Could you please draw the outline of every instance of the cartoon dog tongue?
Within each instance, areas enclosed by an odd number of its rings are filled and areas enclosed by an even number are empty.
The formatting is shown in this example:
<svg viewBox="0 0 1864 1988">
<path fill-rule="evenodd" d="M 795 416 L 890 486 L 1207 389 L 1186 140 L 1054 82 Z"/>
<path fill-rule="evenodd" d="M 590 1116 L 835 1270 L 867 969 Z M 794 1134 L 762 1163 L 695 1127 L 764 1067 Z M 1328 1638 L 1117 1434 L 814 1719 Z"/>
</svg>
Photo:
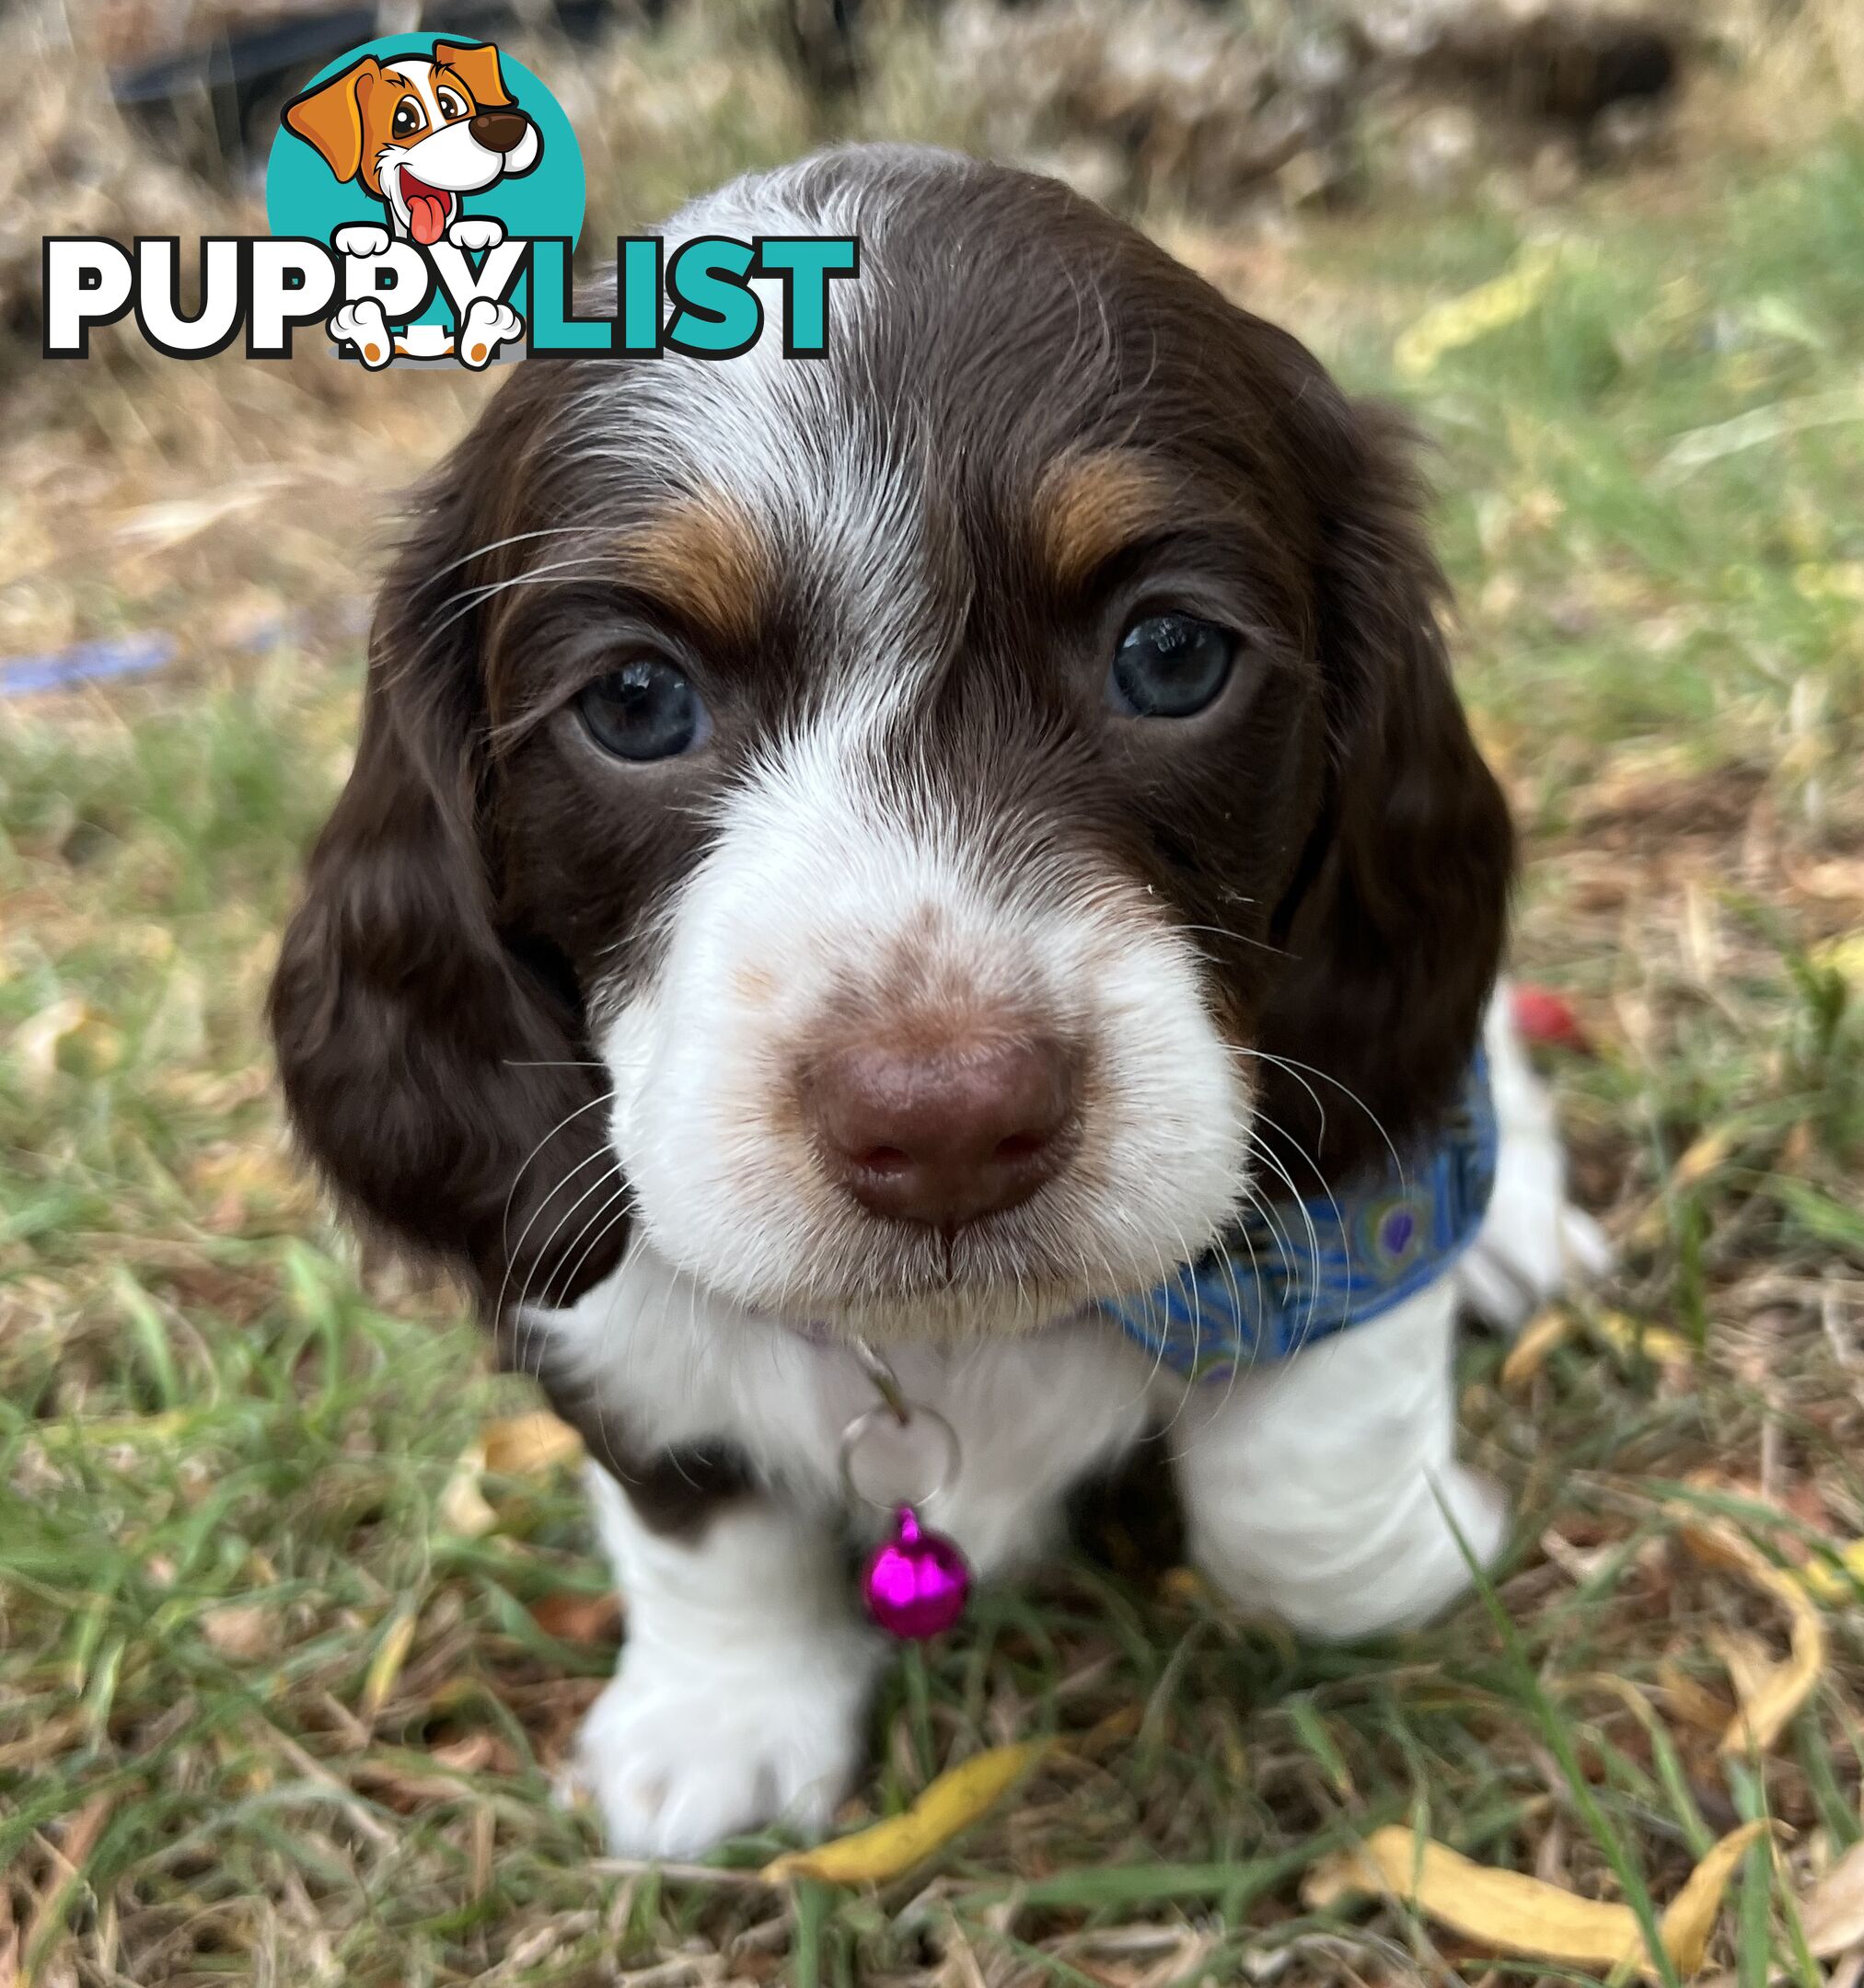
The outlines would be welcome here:
<svg viewBox="0 0 1864 1988">
<path fill-rule="evenodd" d="M 451 195 L 435 190 L 404 171 L 400 182 L 400 192 L 409 208 L 411 230 L 414 239 L 423 246 L 431 246 L 439 240 L 444 231 L 451 201 Z"/>
</svg>

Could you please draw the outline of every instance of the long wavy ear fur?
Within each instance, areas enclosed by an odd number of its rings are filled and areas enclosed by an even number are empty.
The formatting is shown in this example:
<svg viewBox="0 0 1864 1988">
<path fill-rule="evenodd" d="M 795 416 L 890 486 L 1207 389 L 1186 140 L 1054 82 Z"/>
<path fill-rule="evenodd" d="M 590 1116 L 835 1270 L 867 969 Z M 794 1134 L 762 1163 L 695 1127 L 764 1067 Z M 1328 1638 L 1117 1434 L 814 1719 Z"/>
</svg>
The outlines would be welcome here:
<svg viewBox="0 0 1864 1988">
<path fill-rule="evenodd" d="M 604 1236 L 598 1218 L 620 1214 L 606 1139 L 606 1087 L 593 1065 L 574 977 L 559 956 L 499 924 L 496 858 L 487 823 L 493 788 L 477 613 L 458 611 L 474 581 L 472 549 L 499 537 L 498 521 L 475 515 L 475 492 L 499 490 L 497 423 L 486 422 L 435 477 L 415 530 L 384 584 L 373 633 L 360 745 L 351 777 L 309 860 L 306 895 L 285 934 L 269 1010 L 289 1113 L 301 1140 L 353 1214 L 467 1277 L 490 1312 L 522 1299 L 560 1303 L 612 1268 L 626 1233 L 624 1219 Z"/>
<path fill-rule="evenodd" d="M 1330 734 L 1326 810 L 1277 916 L 1276 940 L 1293 956 L 1264 1017 L 1259 1046 L 1296 1068 L 1264 1067 L 1264 1113 L 1307 1163 L 1331 1179 L 1425 1131 L 1453 1098 L 1473 1054 L 1504 942 L 1515 850 L 1507 803 L 1475 744 L 1454 689 L 1436 610 L 1446 589 L 1423 529 L 1424 495 L 1404 424 L 1388 411 L 1350 401 L 1312 374 L 1293 400 L 1297 454 L 1310 478 L 1320 535 L 1314 584 Z"/>
</svg>

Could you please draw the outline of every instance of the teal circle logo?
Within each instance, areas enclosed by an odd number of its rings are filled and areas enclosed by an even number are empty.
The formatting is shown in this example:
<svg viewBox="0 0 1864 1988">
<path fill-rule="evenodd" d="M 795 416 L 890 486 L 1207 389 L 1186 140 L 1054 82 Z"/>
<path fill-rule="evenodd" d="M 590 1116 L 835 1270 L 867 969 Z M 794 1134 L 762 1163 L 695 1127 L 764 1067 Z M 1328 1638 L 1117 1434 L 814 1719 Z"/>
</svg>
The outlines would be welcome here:
<svg viewBox="0 0 1864 1988">
<path fill-rule="evenodd" d="M 319 70 L 285 107 L 269 156 L 265 186 L 268 225 L 274 236 L 314 238 L 355 266 L 330 329 L 342 352 L 374 366 L 393 358 L 455 359 L 475 365 L 515 343 L 528 311 L 527 273 L 500 287 L 499 271 L 518 259 L 501 244 L 549 237 L 566 240 L 565 260 L 582 229 L 586 187 L 580 148 L 570 121 L 534 71 L 495 45 L 465 36 L 424 32 L 383 37 L 357 46 Z M 463 268 L 489 293 L 457 312 L 446 276 Z M 422 263 L 432 282 L 415 310 Z"/>
</svg>

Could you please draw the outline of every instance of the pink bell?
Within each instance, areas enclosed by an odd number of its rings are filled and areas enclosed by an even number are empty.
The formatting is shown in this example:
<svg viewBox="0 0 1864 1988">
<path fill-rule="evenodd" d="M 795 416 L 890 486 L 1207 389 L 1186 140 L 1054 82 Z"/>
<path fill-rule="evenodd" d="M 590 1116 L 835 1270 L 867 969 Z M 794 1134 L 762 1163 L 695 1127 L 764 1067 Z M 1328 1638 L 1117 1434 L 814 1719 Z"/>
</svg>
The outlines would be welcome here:
<svg viewBox="0 0 1864 1988">
<path fill-rule="evenodd" d="M 955 1625 L 966 1608 L 972 1575 L 960 1548 L 943 1533 L 922 1527 L 913 1508 L 905 1504 L 896 1510 L 892 1532 L 872 1552 L 863 1567 L 862 1591 L 868 1614 L 878 1626 L 897 1638 L 925 1640 Z"/>
</svg>

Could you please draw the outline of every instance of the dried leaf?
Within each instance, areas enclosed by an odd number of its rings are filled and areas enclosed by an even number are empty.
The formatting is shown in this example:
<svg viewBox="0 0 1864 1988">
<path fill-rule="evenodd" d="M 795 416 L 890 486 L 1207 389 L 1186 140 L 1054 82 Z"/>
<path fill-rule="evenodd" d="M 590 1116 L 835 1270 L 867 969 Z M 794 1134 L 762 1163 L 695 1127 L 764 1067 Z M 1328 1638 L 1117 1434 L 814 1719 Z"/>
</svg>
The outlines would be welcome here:
<svg viewBox="0 0 1864 1988">
<path fill-rule="evenodd" d="M 1812 1888 L 1798 1908 L 1802 1929 L 1809 1949 L 1819 1958 L 1833 1958 L 1864 1940 L 1864 1842 L 1852 1846 Z"/>
<path fill-rule="evenodd" d="M 1722 1733 L 1728 1724 L 1728 1708 L 1725 1703 L 1682 1670 L 1673 1659 L 1661 1659 L 1657 1667 L 1658 1681 L 1664 1690 L 1667 1709 L 1685 1723 L 1704 1732 Z"/>
<path fill-rule="evenodd" d="M 543 1598 L 531 1607 L 532 1617 L 545 1632 L 559 1640 L 573 1644 L 612 1644 L 619 1629 L 622 1612 L 619 1596 L 610 1590 L 597 1597 L 559 1592 Z"/>
<path fill-rule="evenodd" d="M 1419 1838 L 1409 1829 L 1394 1825 L 1375 1831 L 1362 1846 L 1325 1860 L 1310 1871 L 1302 1887 L 1302 1902 L 1312 1910 L 1325 1909 L 1352 1891 L 1389 1891 L 1463 1936 L 1489 1950 L 1603 1969 L 1631 1965 L 1649 1975 L 1659 1971 L 1646 1952 L 1638 1920 L 1627 1905 L 1584 1899 L 1524 1874 L 1481 1866 L 1440 1844 Z M 1728 1880 L 1748 1846 L 1767 1825 L 1747 1823 L 1717 1844 L 1698 1866 L 1660 1923 L 1664 1948 L 1676 1967 L 1686 1974 L 1699 1969 Z"/>
<path fill-rule="evenodd" d="M 1864 931 L 1858 931 L 1829 942 L 1814 950 L 1813 958 L 1818 964 L 1837 973 L 1854 993 L 1864 995 Z"/>
<path fill-rule="evenodd" d="M 1766 1832 L 1771 1825 L 1764 1820 L 1746 1823 L 1721 1838 L 1696 1866 L 1682 1890 L 1662 1915 L 1661 1929 L 1663 1944 L 1678 1969 L 1686 1975 L 1696 1972 L 1702 1965 L 1728 1882 L 1752 1844 Z"/>
<path fill-rule="evenodd" d="M 1525 244 L 1503 274 L 1463 295 L 1425 311 L 1396 341 L 1394 350 L 1394 366 L 1401 378 L 1415 382 L 1430 374 L 1443 354 L 1522 319 L 1535 307 L 1549 287 L 1561 261 L 1561 246 L 1548 241 Z"/>
<path fill-rule="evenodd" d="M 1718 1170 L 1728 1160 L 1737 1145 L 1737 1135 L 1732 1127 L 1721 1127 L 1710 1128 L 1696 1138 L 1679 1157 L 1672 1169 L 1671 1177 L 1673 1185 L 1682 1186 L 1697 1184 Z"/>
<path fill-rule="evenodd" d="M 212 1648 L 233 1659 L 248 1660 L 267 1655 L 277 1647 L 279 1624 L 275 1611 L 257 1603 L 228 1603 L 210 1609 L 200 1617 L 203 1634 Z"/>
<path fill-rule="evenodd" d="M 1052 1741 L 1036 1740 L 990 1749 L 936 1777 L 905 1813 L 813 1849 L 785 1854 L 766 1866 L 761 1875 L 770 1881 L 807 1878 L 845 1884 L 883 1881 L 898 1875 L 927 1857 L 982 1815 L 1036 1761 L 1051 1751 Z"/>
<path fill-rule="evenodd" d="M 375 1718 L 387 1702 L 398 1680 L 415 1635 L 418 1622 L 418 1609 L 405 1601 L 396 1613 L 376 1649 L 366 1674 L 359 1709 L 365 1721 Z"/>
<path fill-rule="evenodd" d="M 1548 1355 L 1570 1336 L 1575 1322 L 1571 1312 L 1554 1305 L 1539 1312 L 1527 1323 L 1511 1348 L 1500 1370 L 1499 1380 L 1504 1388 L 1522 1387 L 1540 1371 Z"/>
<path fill-rule="evenodd" d="M 1696 1350 L 1690 1340 L 1672 1328 L 1638 1322 L 1619 1312 L 1605 1312 L 1592 1320 L 1592 1329 L 1622 1354 L 1639 1353 L 1655 1364 L 1688 1363 L 1694 1359 Z"/>
<path fill-rule="evenodd" d="M 1856 1540 L 1836 1548 L 1837 1566 L 1823 1560 L 1809 1561 L 1799 1572 L 1799 1578 L 1811 1597 L 1828 1605 L 1849 1603 L 1857 1599 L 1858 1586 L 1864 1583 L 1864 1540 Z"/>
<path fill-rule="evenodd" d="M 1823 1624 L 1800 1579 L 1773 1565 L 1747 1539 L 1721 1521 L 1705 1520 L 1692 1514 L 1685 1517 L 1685 1538 L 1699 1558 L 1734 1568 L 1781 1602 L 1789 1617 L 1791 1654 L 1784 1664 L 1762 1664 L 1744 1655 L 1730 1670 L 1741 1707 L 1721 1739 L 1721 1751 L 1737 1756 L 1770 1750 L 1816 1685 L 1826 1665 L 1827 1647 Z"/>
<path fill-rule="evenodd" d="M 65 1040 L 85 1026 L 90 1014 L 85 1000 L 74 994 L 56 1000 L 20 1024 L 12 1036 L 13 1056 L 26 1089 L 32 1094 L 41 1093 L 50 1083 L 57 1069 L 60 1047 Z"/>
<path fill-rule="evenodd" d="M 469 1446 L 460 1455 L 436 1505 L 438 1516 L 447 1530 L 463 1538 L 479 1538 L 491 1531 L 497 1523 L 496 1514 L 480 1489 L 480 1479 L 486 1466 L 484 1445 L 477 1442 Z"/>
<path fill-rule="evenodd" d="M 573 1429 L 549 1413 L 541 1410 L 486 1422 L 481 1432 L 485 1469 L 501 1475 L 541 1475 L 560 1464 L 579 1461 L 583 1451 L 582 1440 Z"/>
</svg>

